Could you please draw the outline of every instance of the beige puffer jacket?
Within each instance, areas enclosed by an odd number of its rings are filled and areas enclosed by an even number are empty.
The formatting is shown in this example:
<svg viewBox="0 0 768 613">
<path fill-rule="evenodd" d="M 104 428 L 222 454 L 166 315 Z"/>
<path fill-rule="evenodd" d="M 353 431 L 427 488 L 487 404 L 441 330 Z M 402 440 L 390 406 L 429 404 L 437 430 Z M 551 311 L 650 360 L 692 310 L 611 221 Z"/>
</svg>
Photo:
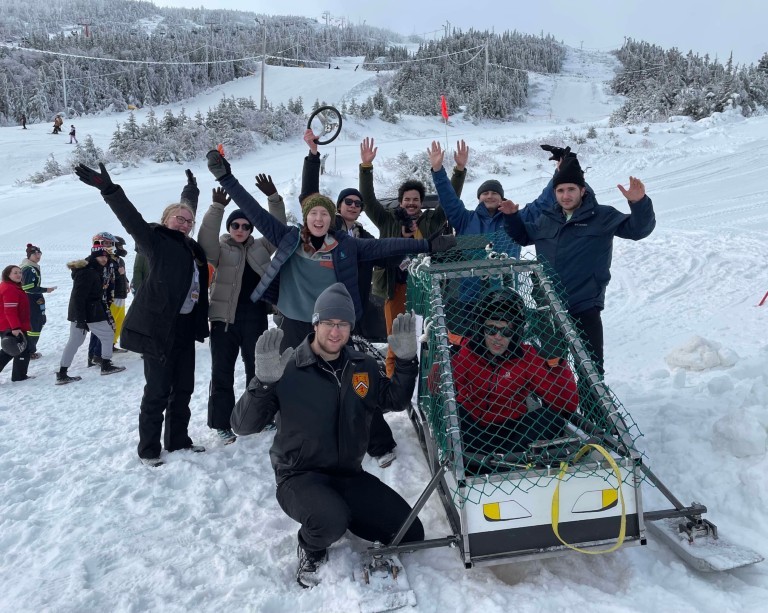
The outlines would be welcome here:
<svg viewBox="0 0 768 613">
<path fill-rule="evenodd" d="M 218 236 L 225 210 L 222 204 L 213 202 L 205 214 L 198 235 L 198 241 L 205 251 L 208 262 L 216 269 L 210 289 L 209 320 L 234 323 L 244 268 L 245 261 L 262 277 L 270 263 L 271 256 L 276 248 L 263 237 L 255 239 L 251 236 L 242 244 L 235 242 L 228 233 Z M 282 197 L 278 194 L 268 197 L 268 208 L 270 213 L 282 223 L 286 223 L 285 206 Z"/>
</svg>

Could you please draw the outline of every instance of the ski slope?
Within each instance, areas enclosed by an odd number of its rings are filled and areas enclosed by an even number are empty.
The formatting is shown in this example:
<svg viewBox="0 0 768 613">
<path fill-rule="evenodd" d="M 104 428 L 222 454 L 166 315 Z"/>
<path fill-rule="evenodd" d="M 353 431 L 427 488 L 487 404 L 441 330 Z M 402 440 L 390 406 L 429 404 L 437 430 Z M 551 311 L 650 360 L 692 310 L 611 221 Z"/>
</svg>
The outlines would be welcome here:
<svg viewBox="0 0 768 613">
<path fill-rule="evenodd" d="M 27 241 L 42 247 L 43 284 L 59 286 L 47 299 L 48 322 L 38 346 L 44 357 L 30 365 L 33 381 L 11 384 L 9 367 L 0 376 L 0 569 L 0 610 L 22 612 L 255 611 L 273 613 L 356 610 L 362 590 L 351 581 L 352 550 L 364 545 L 349 535 L 332 548 L 320 588 L 302 591 L 294 581 L 297 525 L 279 510 L 268 453 L 272 433 L 241 437 L 234 445 L 222 446 L 205 424 L 211 352 L 199 344 L 190 435 L 208 448 L 207 454 L 172 453 L 160 469 L 146 469 L 136 458 L 138 408 L 143 386 L 142 360 L 132 353 L 114 358 L 128 370 L 106 378 L 86 368 L 83 348 L 69 371 L 83 381 L 56 388 L 53 377 L 68 334 L 66 311 L 72 282 L 65 262 L 88 255 L 91 234 L 105 230 L 128 237 L 130 271 L 133 244 L 97 193 L 70 175 L 39 185 L 17 183 L 42 168 L 49 153 L 64 164 L 70 148 L 65 135 L 52 136 L 50 124 L 0 128 L 0 264 L 20 263 Z M 617 239 L 605 313 L 607 380 L 646 436 L 640 441 L 652 468 L 683 502 L 700 501 L 709 508 L 709 516 L 730 539 L 768 555 L 766 456 L 768 436 L 768 305 L 756 307 L 767 288 L 768 116 L 745 119 L 733 111 L 697 122 L 682 119 L 648 126 L 608 128 L 608 114 L 621 103 L 604 88 L 616 60 L 599 52 L 570 50 L 563 75 L 532 77 L 532 103 L 521 122 L 473 124 L 453 115 L 447 128 L 449 144 L 464 138 L 471 149 L 464 203 L 474 208 L 476 187 L 495 174 L 510 198 L 522 204 L 536 197 L 554 169 L 538 143 L 572 144 L 601 203 L 628 210 L 615 186 L 632 175 L 642 178 L 656 209 L 657 229 L 637 244 Z M 465 571 L 454 550 L 436 549 L 402 556 L 421 613 L 480 611 L 487 613 L 558 611 L 665 612 L 763 611 L 768 601 L 767 563 L 713 576 L 691 571 L 669 550 L 650 539 L 648 545 L 601 556 L 570 555 L 544 560 Z M 343 187 L 356 186 L 360 139 L 373 135 L 379 148 L 376 179 L 388 180 L 387 160 L 424 150 L 433 139 L 445 141 L 446 127 L 436 118 L 404 117 L 399 124 L 346 121 L 341 137 L 327 148 L 331 173 L 322 177 L 322 191 L 334 197 Z M 355 60 L 340 63 L 340 70 L 267 67 L 265 94 L 273 104 L 301 95 L 307 109 L 316 98 L 332 103 L 376 92 L 378 76 L 354 69 Z M 110 167 L 111 173 L 148 220 L 156 220 L 166 204 L 176 201 L 185 180 L 183 165 L 146 163 L 137 168 Z M 272 143 L 232 163 L 233 172 L 247 186 L 257 172 L 269 172 L 295 215 L 304 147 L 298 133 L 289 143 Z M 411 426 L 404 414 L 387 416 L 398 442 L 396 463 L 383 471 L 368 458 L 364 466 L 414 503 L 430 477 Z M 171 107 L 192 114 L 216 104 L 222 95 L 259 97 L 260 79 L 256 74 Z M 127 112 L 65 119 L 104 149 Z M 420 513 L 429 538 L 444 537 L 451 532 L 436 497 Z M 202 159 L 190 165 L 201 187 L 200 215 L 215 184 Z M 653 487 L 643 486 L 645 509 L 667 507 Z M 717 347 L 725 365 L 703 368 L 706 348 Z M 593 125 L 598 138 L 575 143 Z M 237 394 L 245 387 L 243 371 L 237 370 Z"/>
</svg>

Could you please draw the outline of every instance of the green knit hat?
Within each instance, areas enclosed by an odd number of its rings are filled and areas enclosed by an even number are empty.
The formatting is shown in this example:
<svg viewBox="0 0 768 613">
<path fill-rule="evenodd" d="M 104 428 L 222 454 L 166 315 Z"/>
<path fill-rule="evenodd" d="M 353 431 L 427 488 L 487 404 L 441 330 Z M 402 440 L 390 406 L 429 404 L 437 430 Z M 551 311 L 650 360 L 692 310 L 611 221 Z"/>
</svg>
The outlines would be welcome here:
<svg viewBox="0 0 768 613">
<path fill-rule="evenodd" d="M 336 205 L 328 198 L 318 193 L 319 194 L 313 194 L 305 198 L 301 204 L 303 220 L 306 223 L 307 216 L 311 209 L 315 207 L 320 206 L 324 208 L 328 211 L 332 221 L 336 215 Z"/>
</svg>

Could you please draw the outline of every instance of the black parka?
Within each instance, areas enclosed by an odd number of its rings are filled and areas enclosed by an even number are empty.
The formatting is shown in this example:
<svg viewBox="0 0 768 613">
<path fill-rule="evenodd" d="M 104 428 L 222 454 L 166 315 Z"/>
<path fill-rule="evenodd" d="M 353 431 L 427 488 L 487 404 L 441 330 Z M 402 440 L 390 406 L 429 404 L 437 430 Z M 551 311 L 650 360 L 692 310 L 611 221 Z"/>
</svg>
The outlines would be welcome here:
<svg viewBox="0 0 768 613">
<path fill-rule="evenodd" d="M 414 391 L 418 370 L 418 361 L 397 359 L 393 380 L 380 375 L 377 363 L 372 357 L 346 347 L 342 351 L 345 365 L 339 379 L 327 364 L 312 351 L 310 346 L 315 334 L 310 334 L 297 349 L 279 381 L 263 385 L 255 376 L 233 410 L 232 427 L 238 435 L 258 432 L 274 419 L 277 429 L 270 455 L 278 484 L 295 475 L 311 471 L 343 476 L 359 473 L 368 445 L 372 413 L 378 406 L 383 411 L 400 411 L 407 407 Z"/>
<path fill-rule="evenodd" d="M 113 190 L 102 195 L 125 229 L 134 238 L 138 253 L 147 259 L 149 273 L 138 290 L 124 321 L 121 336 L 121 347 L 165 362 L 173 345 L 175 330 L 175 321 L 188 294 L 192 280 L 194 267 L 197 267 L 199 278 L 199 299 L 194 311 L 195 322 L 194 326 L 195 340 L 202 342 L 208 335 L 208 269 L 205 254 L 197 242 L 180 232 L 156 223 L 147 223 L 117 184 Z"/>
<path fill-rule="evenodd" d="M 86 259 L 69 262 L 66 266 L 72 271 L 73 285 L 69 303 L 67 320 L 71 322 L 80 322 L 93 323 L 107 320 L 108 305 L 103 301 L 104 293 L 103 267 L 98 263 L 95 257 L 89 255 Z"/>
</svg>

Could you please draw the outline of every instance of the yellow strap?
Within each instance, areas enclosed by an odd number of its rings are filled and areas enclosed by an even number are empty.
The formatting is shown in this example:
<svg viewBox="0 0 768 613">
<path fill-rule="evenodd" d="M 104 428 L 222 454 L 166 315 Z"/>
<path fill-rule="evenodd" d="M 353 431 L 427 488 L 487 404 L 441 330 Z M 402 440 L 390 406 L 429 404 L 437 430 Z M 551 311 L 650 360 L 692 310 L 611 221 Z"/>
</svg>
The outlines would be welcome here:
<svg viewBox="0 0 768 613">
<path fill-rule="evenodd" d="M 559 491 L 563 476 L 566 472 L 569 464 L 561 461 L 560 470 L 557 476 L 557 484 L 553 495 L 551 512 L 552 516 L 552 525 L 554 533 L 562 544 L 571 549 L 585 554 L 596 555 L 608 553 L 615 551 L 621 547 L 625 538 L 626 532 L 626 508 L 622 490 L 622 481 L 619 467 L 611 456 L 602 446 L 594 444 L 587 444 L 579 450 L 572 461 L 576 462 L 591 449 L 598 451 L 607 461 L 615 473 L 618 483 L 618 490 L 621 507 L 620 528 L 617 542 L 614 545 L 607 549 L 595 551 L 582 549 L 572 545 L 563 540 L 559 533 Z"/>
</svg>

